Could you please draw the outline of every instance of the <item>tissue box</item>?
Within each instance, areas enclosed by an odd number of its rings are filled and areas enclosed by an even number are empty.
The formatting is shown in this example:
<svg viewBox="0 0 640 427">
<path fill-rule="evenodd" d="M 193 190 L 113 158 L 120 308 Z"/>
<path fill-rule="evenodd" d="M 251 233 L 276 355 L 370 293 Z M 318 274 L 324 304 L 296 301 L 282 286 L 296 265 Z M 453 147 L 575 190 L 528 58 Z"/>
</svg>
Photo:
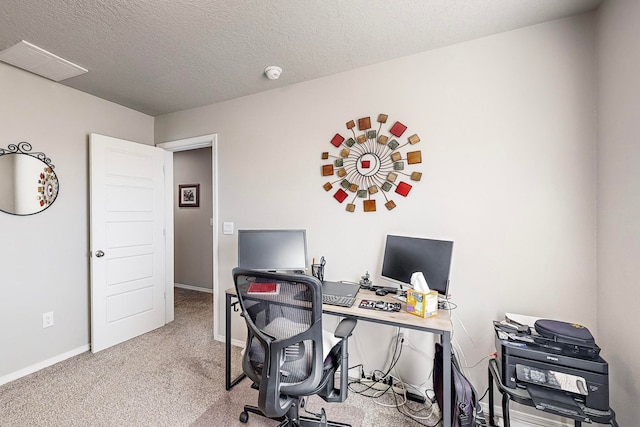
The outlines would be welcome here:
<svg viewBox="0 0 640 427">
<path fill-rule="evenodd" d="M 407 296 L 406 311 L 417 316 L 425 318 L 426 317 L 431 317 L 437 315 L 438 301 L 438 291 L 431 291 L 426 293 L 417 291 L 410 288 L 407 292 Z"/>
</svg>

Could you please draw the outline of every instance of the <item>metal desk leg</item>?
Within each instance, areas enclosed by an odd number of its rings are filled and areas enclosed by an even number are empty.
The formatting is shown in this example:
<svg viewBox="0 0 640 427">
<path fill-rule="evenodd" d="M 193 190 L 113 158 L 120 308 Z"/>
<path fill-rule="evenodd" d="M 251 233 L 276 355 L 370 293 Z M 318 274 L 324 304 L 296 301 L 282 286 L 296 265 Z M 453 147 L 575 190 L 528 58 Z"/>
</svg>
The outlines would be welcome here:
<svg viewBox="0 0 640 427">
<path fill-rule="evenodd" d="M 450 332 L 444 331 L 442 335 L 443 355 L 443 394 L 444 408 L 442 408 L 443 414 L 443 427 L 451 427 L 452 421 L 451 383 L 452 376 L 451 357 L 451 336 Z"/>
<path fill-rule="evenodd" d="M 229 390 L 245 377 L 245 374 L 242 374 L 232 381 L 231 378 L 231 322 L 232 301 L 233 296 L 229 294 L 226 294 L 225 309 L 225 318 L 226 322 L 225 327 L 225 387 L 227 391 Z"/>
<path fill-rule="evenodd" d="M 226 320 L 225 329 L 225 387 L 227 391 L 231 388 L 231 295 L 226 294 L 225 309 L 225 322 Z"/>
<path fill-rule="evenodd" d="M 510 427 L 509 405 L 510 397 L 508 393 L 503 393 L 502 396 L 502 409 L 503 413 L 504 427 Z"/>
<path fill-rule="evenodd" d="M 490 367 L 488 370 L 488 384 L 489 406 L 489 426 L 491 427 L 496 426 L 495 418 L 494 401 L 493 378 L 492 373 Z"/>
</svg>

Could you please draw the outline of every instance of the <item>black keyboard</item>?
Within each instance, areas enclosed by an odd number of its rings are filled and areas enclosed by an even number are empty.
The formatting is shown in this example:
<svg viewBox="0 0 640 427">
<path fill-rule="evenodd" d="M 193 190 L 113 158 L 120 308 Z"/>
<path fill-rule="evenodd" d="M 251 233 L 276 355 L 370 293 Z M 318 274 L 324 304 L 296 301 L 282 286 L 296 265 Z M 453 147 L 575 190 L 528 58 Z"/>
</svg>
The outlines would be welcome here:
<svg viewBox="0 0 640 427">
<path fill-rule="evenodd" d="M 351 297 L 331 295 L 323 294 L 322 299 L 323 304 L 335 305 L 345 307 L 351 307 L 355 301 L 355 297 Z"/>
</svg>

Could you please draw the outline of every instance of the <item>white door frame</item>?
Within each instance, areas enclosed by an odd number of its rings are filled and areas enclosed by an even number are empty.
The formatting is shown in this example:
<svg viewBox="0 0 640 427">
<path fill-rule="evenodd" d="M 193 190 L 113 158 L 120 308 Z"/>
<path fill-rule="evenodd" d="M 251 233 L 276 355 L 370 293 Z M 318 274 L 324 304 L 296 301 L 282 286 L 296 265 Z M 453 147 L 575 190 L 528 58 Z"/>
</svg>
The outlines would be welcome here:
<svg viewBox="0 0 640 427">
<path fill-rule="evenodd" d="M 210 134 L 200 136 L 170 141 L 156 144 L 156 146 L 167 151 L 167 156 L 172 159 L 172 153 L 202 148 L 211 147 L 212 181 L 213 225 L 212 223 L 213 245 L 212 251 L 213 255 L 213 270 L 212 274 L 213 280 L 213 296 L 218 295 L 219 278 L 218 267 L 219 263 L 218 246 L 218 204 L 217 173 L 218 169 L 217 162 L 217 134 Z M 166 264 L 167 268 L 166 291 L 166 311 L 167 315 L 166 323 L 174 320 L 174 238 L 173 203 L 174 184 L 173 179 L 173 162 L 169 161 L 164 164 L 171 166 L 165 170 L 165 193 L 172 196 L 166 198 L 166 216 L 167 220 L 166 229 Z M 215 316 L 212 312 L 214 336 L 218 336 L 219 326 L 215 320 Z"/>
</svg>

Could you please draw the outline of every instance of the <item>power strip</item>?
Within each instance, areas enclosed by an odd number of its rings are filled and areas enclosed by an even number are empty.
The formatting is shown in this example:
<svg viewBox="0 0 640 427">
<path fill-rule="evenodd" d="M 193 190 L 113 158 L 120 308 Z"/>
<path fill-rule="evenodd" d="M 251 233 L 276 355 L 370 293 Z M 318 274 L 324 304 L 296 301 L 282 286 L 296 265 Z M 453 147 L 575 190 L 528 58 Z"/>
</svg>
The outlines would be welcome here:
<svg viewBox="0 0 640 427">
<path fill-rule="evenodd" d="M 373 380 L 366 378 L 357 378 L 349 377 L 353 382 L 357 382 L 374 390 L 379 391 L 385 392 L 389 390 L 390 386 L 381 381 Z M 404 386 L 394 385 L 393 390 L 396 394 L 401 395 L 406 395 L 407 399 L 418 403 L 425 404 L 427 400 L 424 395 L 407 390 L 405 390 Z"/>
<path fill-rule="evenodd" d="M 391 389 L 391 386 L 380 381 L 370 380 L 372 379 L 361 378 L 363 379 L 356 380 L 360 383 L 374 390 L 381 391 L 387 391 Z M 393 385 L 393 391 L 400 395 L 405 395 L 405 389 L 397 385 Z"/>
</svg>

